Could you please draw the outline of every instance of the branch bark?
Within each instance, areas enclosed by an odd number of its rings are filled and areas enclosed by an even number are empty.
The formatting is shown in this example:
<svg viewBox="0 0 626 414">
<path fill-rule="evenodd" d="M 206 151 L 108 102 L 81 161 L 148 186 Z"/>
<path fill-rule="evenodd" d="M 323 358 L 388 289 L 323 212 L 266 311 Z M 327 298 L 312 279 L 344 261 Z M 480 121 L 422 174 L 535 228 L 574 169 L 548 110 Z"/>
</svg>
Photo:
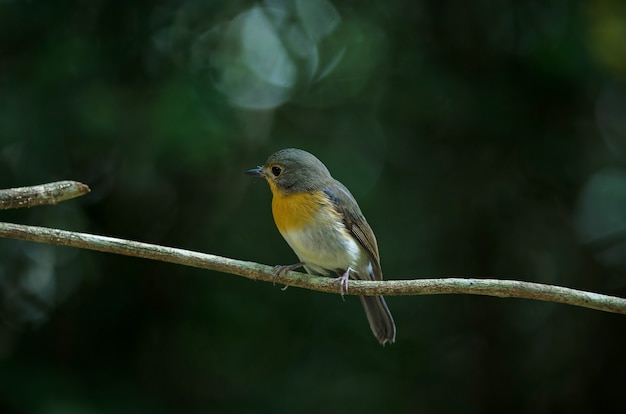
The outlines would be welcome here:
<svg viewBox="0 0 626 414">
<path fill-rule="evenodd" d="M 253 262 L 242 261 L 209 254 L 122 239 L 62 230 L 0 222 L 0 237 L 88 249 L 103 252 L 150 259 L 237 275 L 255 280 L 259 280 L 328 293 L 339 293 L 338 285 L 329 278 L 316 276 L 295 272 L 290 272 L 274 277 L 272 267 Z M 440 278 L 432 279 L 369 281 L 350 281 L 348 295 L 397 295 L 467 294 L 493 296 L 504 298 L 524 298 L 565 304 L 614 313 L 626 314 L 626 299 L 558 286 L 513 280 L 475 279 L 470 278 Z M 78 186 L 67 186 L 65 181 L 60 183 L 66 188 L 81 188 Z M 8 204 L 22 207 L 20 203 L 13 202 Z M 55 202 L 68 198 L 56 197 Z M 46 204 L 35 202 L 35 205 Z"/>
<path fill-rule="evenodd" d="M 11 209 L 53 204 L 81 196 L 91 192 L 87 185 L 74 181 L 60 181 L 41 185 L 0 190 L 0 210 L 5 209 Z"/>
</svg>

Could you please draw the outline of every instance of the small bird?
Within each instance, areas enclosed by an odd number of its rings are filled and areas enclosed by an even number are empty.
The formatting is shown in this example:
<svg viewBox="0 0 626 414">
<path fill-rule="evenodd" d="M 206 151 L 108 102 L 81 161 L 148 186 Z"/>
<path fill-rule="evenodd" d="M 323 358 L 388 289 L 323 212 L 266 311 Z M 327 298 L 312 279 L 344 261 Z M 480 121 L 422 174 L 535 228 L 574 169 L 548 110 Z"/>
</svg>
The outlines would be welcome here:
<svg viewBox="0 0 626 414">
<path fill-rule="evenodd" d="M 364 280 L 383 280 L 376 238 L 353 196 L 344 185 L 332 177 L 326 166 L 315 156 L 301 149 L 287 148 L 279 151 L 270 156 L 265 165 L 249 170 L 246 174 L 266 179 L 273 195 L 272 210 L 275 223 L 282 236 L 300 259 L 300 263 L 277 267 L 276 274 L 302 267 L 310 274 L 326 276 L 337 275 L 341 296 L 347 291 L 349 278 Z M 382 296 L 360 296 L 371 330 L 382 345 L 395 342 L 396 330 L 393 318 Z"/>
</svg>

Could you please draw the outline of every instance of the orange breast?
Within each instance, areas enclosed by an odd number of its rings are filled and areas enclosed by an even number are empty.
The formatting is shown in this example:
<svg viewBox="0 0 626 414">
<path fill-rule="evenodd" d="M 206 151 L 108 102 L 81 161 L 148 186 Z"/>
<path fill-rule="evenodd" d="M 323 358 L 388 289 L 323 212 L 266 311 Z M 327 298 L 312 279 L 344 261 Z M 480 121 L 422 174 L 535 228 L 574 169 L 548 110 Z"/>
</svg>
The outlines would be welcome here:
<svg viewBox="0 0 626 414">
<path fill-rule="evenodd" d="M 320 207 L 321 207 L 324 201 L 324 194 L 320 192 L 319 194 L 304 193 L 283 195 L 273 191 L 272 210 L 275 223 L 281 233 L 289 231 L 301 229 L 305 227 L 314 220 Z"/>
</svg>

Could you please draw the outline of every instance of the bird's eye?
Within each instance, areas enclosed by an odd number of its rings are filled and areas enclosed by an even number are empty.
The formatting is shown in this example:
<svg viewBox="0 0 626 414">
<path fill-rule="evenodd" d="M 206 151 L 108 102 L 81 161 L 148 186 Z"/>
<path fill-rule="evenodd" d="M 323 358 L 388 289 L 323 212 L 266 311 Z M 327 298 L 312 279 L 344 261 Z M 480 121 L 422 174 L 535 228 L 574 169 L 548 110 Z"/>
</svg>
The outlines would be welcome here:
<svg viewBox="0 0 626 414">
<path fill-rule="evenodd" d="M 277 177 L 281 174 L 282 170 L 281 168 L 277 166 L 273 166 L 271 169 L 272 174 L 276 177 Z"/>
</svg>

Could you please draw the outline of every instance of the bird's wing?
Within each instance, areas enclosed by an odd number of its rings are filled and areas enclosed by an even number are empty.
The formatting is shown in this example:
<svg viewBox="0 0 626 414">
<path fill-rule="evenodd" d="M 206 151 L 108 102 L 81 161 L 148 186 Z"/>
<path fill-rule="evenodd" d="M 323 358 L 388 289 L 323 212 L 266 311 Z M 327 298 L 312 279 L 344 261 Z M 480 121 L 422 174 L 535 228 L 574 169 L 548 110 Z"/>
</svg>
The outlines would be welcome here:
<svg viewBox="0 0 626 414">
<path fill-rule="evenodd" d="M 328 196 L 337 212 L 343 217 L 345 228 L 356 238 L 367 254 L 372 266 L 374 280 L 382 280 L 382 272 L 377 243 L 374 233 L 361 212 L 355 199 L 346 187 L 342 184 L 335 180 L 332 186 L 327 186 L 323 189 L 324 193 Z"/>
</svg>

